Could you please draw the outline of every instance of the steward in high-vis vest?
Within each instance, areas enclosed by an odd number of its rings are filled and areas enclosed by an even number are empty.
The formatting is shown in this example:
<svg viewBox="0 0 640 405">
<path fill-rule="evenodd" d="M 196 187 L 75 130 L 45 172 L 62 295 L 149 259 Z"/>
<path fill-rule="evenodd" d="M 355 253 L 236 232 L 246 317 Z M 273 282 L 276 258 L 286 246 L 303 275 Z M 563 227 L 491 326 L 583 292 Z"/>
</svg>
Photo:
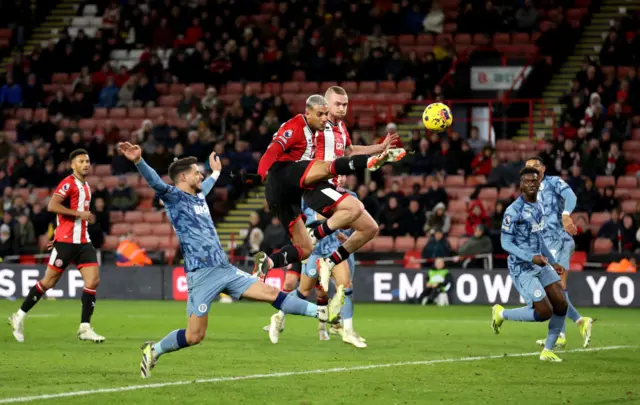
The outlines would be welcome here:
<svg viewBox="0 0 640 405">
<path fill-rule="evenodd" d="M 453 282 L 453 278 L 449 270 L 445 268 L 445 261 L 441 258 L 437 258 L 435 261 L 435 267 L 431 269 L 426 273 L 427 277 L 423 291 L 418 301 L 424 306 L 430 302 L 435 302 L 439 294 L 448 292 L 451 287 Z"/>
<path fill-rule="evenodd" d="M 116 254 L 116 262 L 117 266 L 127 267 L 151 265 L 152 261 L 146 254 L 145 250 L 143 249 L 136 243 L 131 240 L 131 234 L 127 234 L 122 237 L 118 246 Z"/>
</svg>

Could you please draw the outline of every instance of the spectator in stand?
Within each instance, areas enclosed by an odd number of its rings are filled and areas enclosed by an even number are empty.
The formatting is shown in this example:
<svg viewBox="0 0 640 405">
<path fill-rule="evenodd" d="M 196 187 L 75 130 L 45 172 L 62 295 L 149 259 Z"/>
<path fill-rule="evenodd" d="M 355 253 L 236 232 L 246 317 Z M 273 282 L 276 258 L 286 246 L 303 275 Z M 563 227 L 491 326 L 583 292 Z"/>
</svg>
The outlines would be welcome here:
<svg viewBox="0 0 640 405">
<path fill-rule="evenodd" d="M 574 236 L 575 246 L 575 250 L 590 253 L 592 244 L 594 238 L 592 231 L 587 221 L 585 216 L 581 215 L 576 219 L 577 234 Z"/>
<path fill-rule="evenodd" d="M 34 186 L 40 186 L 41 179 L 42 173 L 39 167 L 36 164 L 34 155 L 27 155 L 23 163 L 19 163 L 17 167 L 14 169 L 13 176 L 13 184 L 21 187 L 25 187 L 29 185 Z"/>
<path fill-rule="evenodd" d="M 157 91 L 153 83 L 150 82 L 146 75 L 142 75 L 139 82 L 135 88 L 133 95 L 134 106 L 139 107 L 154 107 L 158 96 Z"/>
<path fill-rule="evenodd" d="M 191 87 L 187 86 L 184 90 L 183 97 L 177 106 L 177 111 L 179 116 L 184 118 L 188 114 L 192 111 L 194 107 L 199 111 L 201 107 L 201 103 L 199 98 L 193 95 L 193 91 L 192 91 Z"/>
<path fill-rule="evenodd" d="M 576 210 L 580 212 L 586 212 L 590 214 L 595 211 L 599 209 L 602 205 L 602 197 L 597 189 L 594 185 L 593 181 L 587 176 L 585 179 L 583 188 L 579 189 L 577 193 L 577 206 Z"/>
<path fill-rule="evenodd" d="M 259 251 L 260 251 L 260 247 L 264 240 L 264 234 L 260 227 L 260 218 L 257 212 L 252 212 L 249 216 L 249 226 L 244 232 L 246 235 L 242 246 L 242 250 L 245 255 L 253 255 Z"/>
<path fill-rule="evenodd" d="M 411 236 L 415 238 L 421 237 L 426 235 L 424 230 L 426 219 L 425 213 L 418 199 L 410 199 L 408 210 L 406 212 L 400 227 L 399 235 Z"/>
<path fill-rule="evenodd" d="M 429 12 L 424 19 L 423 22 L 424 31 L 428 33 L 438 34 L 442 34 L 445 20 L 445 15 L 440 4 L 440 1 L 436 0 L 431 3 L 431 7 Z"/>
<path fill-rule="evenodd" d="M 36 74 L 29 74 L 27 82 L 22 90 L 22 103 L 21 107 L 33 109 L 41 107 L 44 100 L 44 92 L 42 84 L 37 80 Z"/>
<path fill-rule="evenodd" d="M 134 93 L 136 89 L 137 84 L 137 80 L 134 76 L 127 81 L 127 82 L 122 85 L 118 94 L 118 100 L 117 107 L 130 107 L 134 106 Z"/>
<path fill-rule="evenodd" d="M 432 175 L 428 184 L 429 184 L 425 198 L 425 210 L 432 210 L 437 204 L 441 203 L 448 207 L 449 200 L 448 195 L 442 184 L 441 178 L 436 175 Z"/>
<path fill-rule="evenodd" d="M 17 108 L 21 106 L 22 100 L 22 89 L 20 85 L 14 81 L 12 74 L 7 74 L 6 78 L 6 82 L 0 90 L 0 107 L 7 108 Z"/>
<path fill-rule="evenodd" d="M 567 183 L 576 193 L 584 187 L 585 181 L 584 177 L 582 175 L 580 166 L 573 166 L 570 170 L 570 175 L 568 179 L 567 178 Z"/>
<path fill-rule="evenodd" d="M 271 222 L 266 228 L 264 232 L 264 241 L 262 245 L 260 250 L 270 253 L 277 249 L 281 248 L 288 243 L 288 239 L 283 227 L 277 217 L 272 217 Z"/>
<path fill-rule="evenodd" d="M 6 224 L 2 224 L 0 227 L 0 258 L 4 259 L 9 256 L 16 254 L 15 249 L 14 241 L 11 234 L 11 230 L 10 226 Z"/>
<path fill-rule="evenodd" d="M 380 234 L 384 236 L 390 236 L 395 237 L 403 235 L 402 223 L 406 213 L 404 209 L 400 207 L 397 198 L 394 196 L 390 196 L 387 201 L 387 206 L 380 213 L 379 222 Z"/>
<path fill-rule="evenodd" d="M 118 180 L 118 184 L 116 188 L 112 191 L 111 196 L 111 206 L 114 210 L 123 211 L 123 212 L 133 210 L 136 208 L 137 202 L 137 196 L 135 191 L 128 185 L 126 177 L 120 176 Z"/>
<path fill-rule="evenodd" d="M 208 114 L 208 112 L 218 109 L 220 102 L 218 96 L 217 91 L 215 87 L 208 87 L 205 96 L 201 101 L 201 105 L 204 112 Z"/>
<path fill-rule="evenodd" d="M 567 173 L 571 167 L 576 165 L 580 165 L 580 161 L 581 157 L 579 151 L 575 149 L 575 142 L 571 139 L 566 139 L 564 142 L 563 149 L 558 152 L 555 163 L 555 168 L 558 172 L 563 173 Z"/>
<path fill-rule="evenodd" d="M 115 86 L 115 80 L 113 76 L 106 77 L 106 84 L 100 92 L 99 96 L 99 100 L 97 106 L 104 108 L 113 108 L 117 106 L 118 102 L 118 95 L 120 90 Z"/>
<path fill-rule="evenodd" d="M 96 217 L 95 224 L 97 225 L 97 229 L 104 235 L 109 234 L 111 227 L 111 222 L 109 213 L 106 208 L 105 204 L 105 200 L 101 198 L 96 198 L 93 202 L 93 206 L 92 211 Z"/>
<path fill-rule="evenodd" d="M 490 237 L 486 233 L 486 229 L 484 225 L 478 225 L 474 227 L 471 237 L 465 241 L 463 245 L 458 250 L 458 254 L 462 256 L 471 256 L 481 254 L 493 253 L 493 245 Z"/>
<path fill-rule="evenodd" d="M 55 116 L 59 114 L 65 117 L 71 117 L 71 103 L 67 97 L 62 89 L 56 91 L 54 99 L 50 103 L 48 107 L 48 116 Z"/>
<path fill-rule="evenodd" d="M 487 175 L 490 173 L 492 166 L 492 157 L 494 152 L 491 147 L 484 147 L 481 152 L 477 155 L 475 157 L 471 164 L 472 170 L 474 175 Z"/>
<path fill-rule="evenodd" d="M 377 218 L 380 210 L 380 206 L 375 194 L 377 187 L 376 183 L 372 181 L 370 183 L 374 188 L 373 190 L 365 184 L 361 184 L 357 189 L 358 198 L 363 204 L 366 210 L 373 218 Z"/>
<path fill-rule="evenodd" d="M 489 219 L 484 207 L 481 201 L 475 200 L 470 203 L 468 210 L 468 216 L 467 216 L 465 228 L 467 236 L 471 237 L 474 235 L 475 229 L 478 225 L 489 226 Z M 484 233 L 484 227 L 483 230 Z"/>
<path fill-rule="evenodd" d="M 624 157 L 620 151 L 619 145 L 616 143 L 612 143 L 606 158 L 604 174 L 610 176 L 615 176 L 616 178 L 625 174 L 626 166 L 626 162 Z"/>
<path fill-rule="evenodd" d="M 505 202 L 498 200 L 495 206 L 494 212 L 489 222 L 489 233 L 499 235 L 501 226 L 502 226 L 503 217 L 505 209 Z"/>
<path fill-rule="evenodd" d="M 79 119 L 87 119 L 92 117 L 94 113 L 94 109 L 92 101 L 86 98 L 85 93 L 79 92 L 75 92 L 71 104 L 70 114 L 71 118 L 78 120 Z"/>
<path fill-rule="evenodd" d="M 638 249 L 640 249 L 640 241 L 637 240 L 636 235 L 638 231 L 638 227 L 634 220 L 632 216 L 627 214 L 628 215 L 624 215 L 620 224 L 619 239 L 620 246 L 621 248 L 621 252 L 638 253 Z"/>
<path fill-rule="evenodd" d="M 517 10 L 515 15 L 517 28 L 520 32 L 524 32 L 531 33 L 536 27 L 538 20 L 538 12 L 536 8 L 533 4 L 532 0 L 525 0 L 523 5 Z"/>
<path fill-rule="evenodd" d="M 428 242 L 423 249 L 421 256 L 424 259 L 434 259 L 440 257 L 450 257 L 452 253 L 451 247 L 448 241 L 444 236 L 443 232 L 437 229 L 431 236 Z"/>
<path fill-rule="evenodd" d="M 427 218 L 426 222 L 425 231 L 428 234 L 432 234 L 435 232 L 441 232 L 446 235 L 449 231 L 451 227 L 451 220 L 450 216 L 446 212 L 446 207 L 444 203 L 441 202 L 436 204 L 432 211 L 427 213 Z"/>
<path fill-rule="evenodd" d="M 14 240 L 15 246 L 14 251 L 18 254 L 32 254 L 37 253 L 38 249 L 36 236 L 33 225 L 29 219 L 27 214 L 22 213 L 18 216 L 18 220 L 13 229 Z"/>
<path fill-rule="evenodd" d="M 599 203 L 594 210 L 598 211 L 602 211 L 607 212 L 619 207 L 620 205 L 619 200 L 615 196 L 615 188 L 612 186 L 608 186 L 604 188 L 604 194 L 599 201 Z"/>
<path fill-rule="evenodd" d="M 612 241 L 614 248 L 618 246 L 618 238 L 621 225 L 620 217 L 621 215 L 620 211 L 617 207 L 611 210 L 611 219 L 603 224 L 598 232 L 597 237 L 602 238 L 606 238 Z"/>
<path fill-rule="evenodd" d="M 32 210 L 30 219 L 33 226 L 36 239 L 41 236 L 46 234 L 55 217 L 56 216 L 44 209 L 41 203 L 37 202 L 32 205 Z"/>
<path fill-rule="evenodd" d="M 150 119 L 146 119 L 142 121 L 142 124 L 140 128 L 134 132 L 135 139 L 139 142 L 143 142 L 149 138 L 153 129 L 153 123 Z"/>
</svg>

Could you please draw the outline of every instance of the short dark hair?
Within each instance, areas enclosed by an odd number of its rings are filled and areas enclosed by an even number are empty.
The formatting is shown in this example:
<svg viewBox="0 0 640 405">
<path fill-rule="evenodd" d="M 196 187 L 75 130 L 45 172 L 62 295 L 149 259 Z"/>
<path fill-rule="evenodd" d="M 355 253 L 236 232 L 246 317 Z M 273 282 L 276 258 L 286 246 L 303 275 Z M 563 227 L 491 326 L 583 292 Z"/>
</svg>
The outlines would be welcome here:
<svg viewBox="0 0 640 405">
<path fill-rule="evenodd" d="M 189 170 L 193 164 L 197 163 L 197 157 L 186 157 L 181 159 L 176 160 L 170 165 L 168 170 L 171 180 L 176 184 L 176 180 L 180 174 Z"/>
<path fill-rule="evenodd" d="M 525 167 L 520 170 L 520 178 L 527 174 L 534 174 L 539 175 L 539 174 L 538 170 L 532 167 Z"/>
<path fill-rule="evenodd" d="M 542 158 L 539 156 L 534 156 L 527 158 L 526 162 L 533 160 L 535 160 L 542 164 L 544 167 L 544 162 Z"/>
<path fill-rule="evenodd" d="M 84 155 L 88 155 L 88 154 L 87 150 L 83 149 L 77 149 L 73 151 L 72 151 L 69 156 L 69 161 L 73 161 L 77 156 Z"/>
</svg>

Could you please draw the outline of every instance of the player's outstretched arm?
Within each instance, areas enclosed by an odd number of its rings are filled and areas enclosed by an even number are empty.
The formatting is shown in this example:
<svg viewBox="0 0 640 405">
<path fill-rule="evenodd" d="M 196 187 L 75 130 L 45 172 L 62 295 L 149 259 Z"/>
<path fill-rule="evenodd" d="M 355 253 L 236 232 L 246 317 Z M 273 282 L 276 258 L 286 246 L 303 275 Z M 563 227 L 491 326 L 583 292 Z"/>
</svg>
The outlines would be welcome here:
<svg viewBox="0 0 640 405">
<path fill-rule="evenodd" d="M 389 132 L 386 136 L 383 142 L 379 144 L 373 145 L 361 146 L 363 145 L 352 145 L 348 147 L 345 151 L 345 156 L 358 155 L 374 155 L 379 154 L 390 148 L 399 137 L 396 133 L 390 134 Z"/>
<path fill-rule="evenodd" d="M 562 223 L 564 228 L 569 234 L 573 235 L 577 234 L 577 229 L 570 216 L 576 207 L 577 199 L 576 195 L 570 187 L 566 187 L 561 193 L 565 203 L 564 209 L 562 215 Z"/>
<path fill-rule="evenodd" d="M 136 167 L 150 187 L 162 198 L 169 190 L 170 186 L 164 183 L 156 171 L 147 164 L 142 157 L 142 151 L 140 146 L 132 144 L 128 142 L 123 142 L 118 145 L 119 150 L 125 157 L 136 165 Z"/>
<path fill-rule="evenodd" d="M 516 245 L 513 240 L 513 235 L 507 234 L 503 231 L 501 234 L 501 244 L 503 249 L 508 253 L 524 261 L 528 262 L 532 262 L 535 255 L 534 253 L 525 251 Z"/>
<path fill-rule="evenodd" d="M 216 182 L 220 175 L 222 168 L 222 164 L 219 157 L 213 151 L 209 157 L 209 163 L 212 173 L 209 177 L 202 182 L 202 189 L 204 196 L 208 195 L 213 188 Z"/>
</svg>

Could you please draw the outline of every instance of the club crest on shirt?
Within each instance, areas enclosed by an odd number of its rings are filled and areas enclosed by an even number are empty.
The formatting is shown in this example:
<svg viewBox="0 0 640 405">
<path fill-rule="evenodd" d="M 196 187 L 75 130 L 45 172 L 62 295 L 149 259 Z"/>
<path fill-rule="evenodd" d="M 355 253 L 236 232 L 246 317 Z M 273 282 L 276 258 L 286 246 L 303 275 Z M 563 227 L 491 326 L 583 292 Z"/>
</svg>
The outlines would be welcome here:
<svg viewBox="0 0 640 405">
<path fill-rule="evenodd" d="M 289 139 L 291 138 L 293 134 L 293 130 L 288 130 L 284 132 L 283 135 L 284 138 Z"/>
<path fill-rule="evenodd" d="M 344 150 L 345 148 L 344 149 L 344 144 L 340 142 L 337 142 L 336 145 L 336 149 L 339 150 Z"/>
</svg>

